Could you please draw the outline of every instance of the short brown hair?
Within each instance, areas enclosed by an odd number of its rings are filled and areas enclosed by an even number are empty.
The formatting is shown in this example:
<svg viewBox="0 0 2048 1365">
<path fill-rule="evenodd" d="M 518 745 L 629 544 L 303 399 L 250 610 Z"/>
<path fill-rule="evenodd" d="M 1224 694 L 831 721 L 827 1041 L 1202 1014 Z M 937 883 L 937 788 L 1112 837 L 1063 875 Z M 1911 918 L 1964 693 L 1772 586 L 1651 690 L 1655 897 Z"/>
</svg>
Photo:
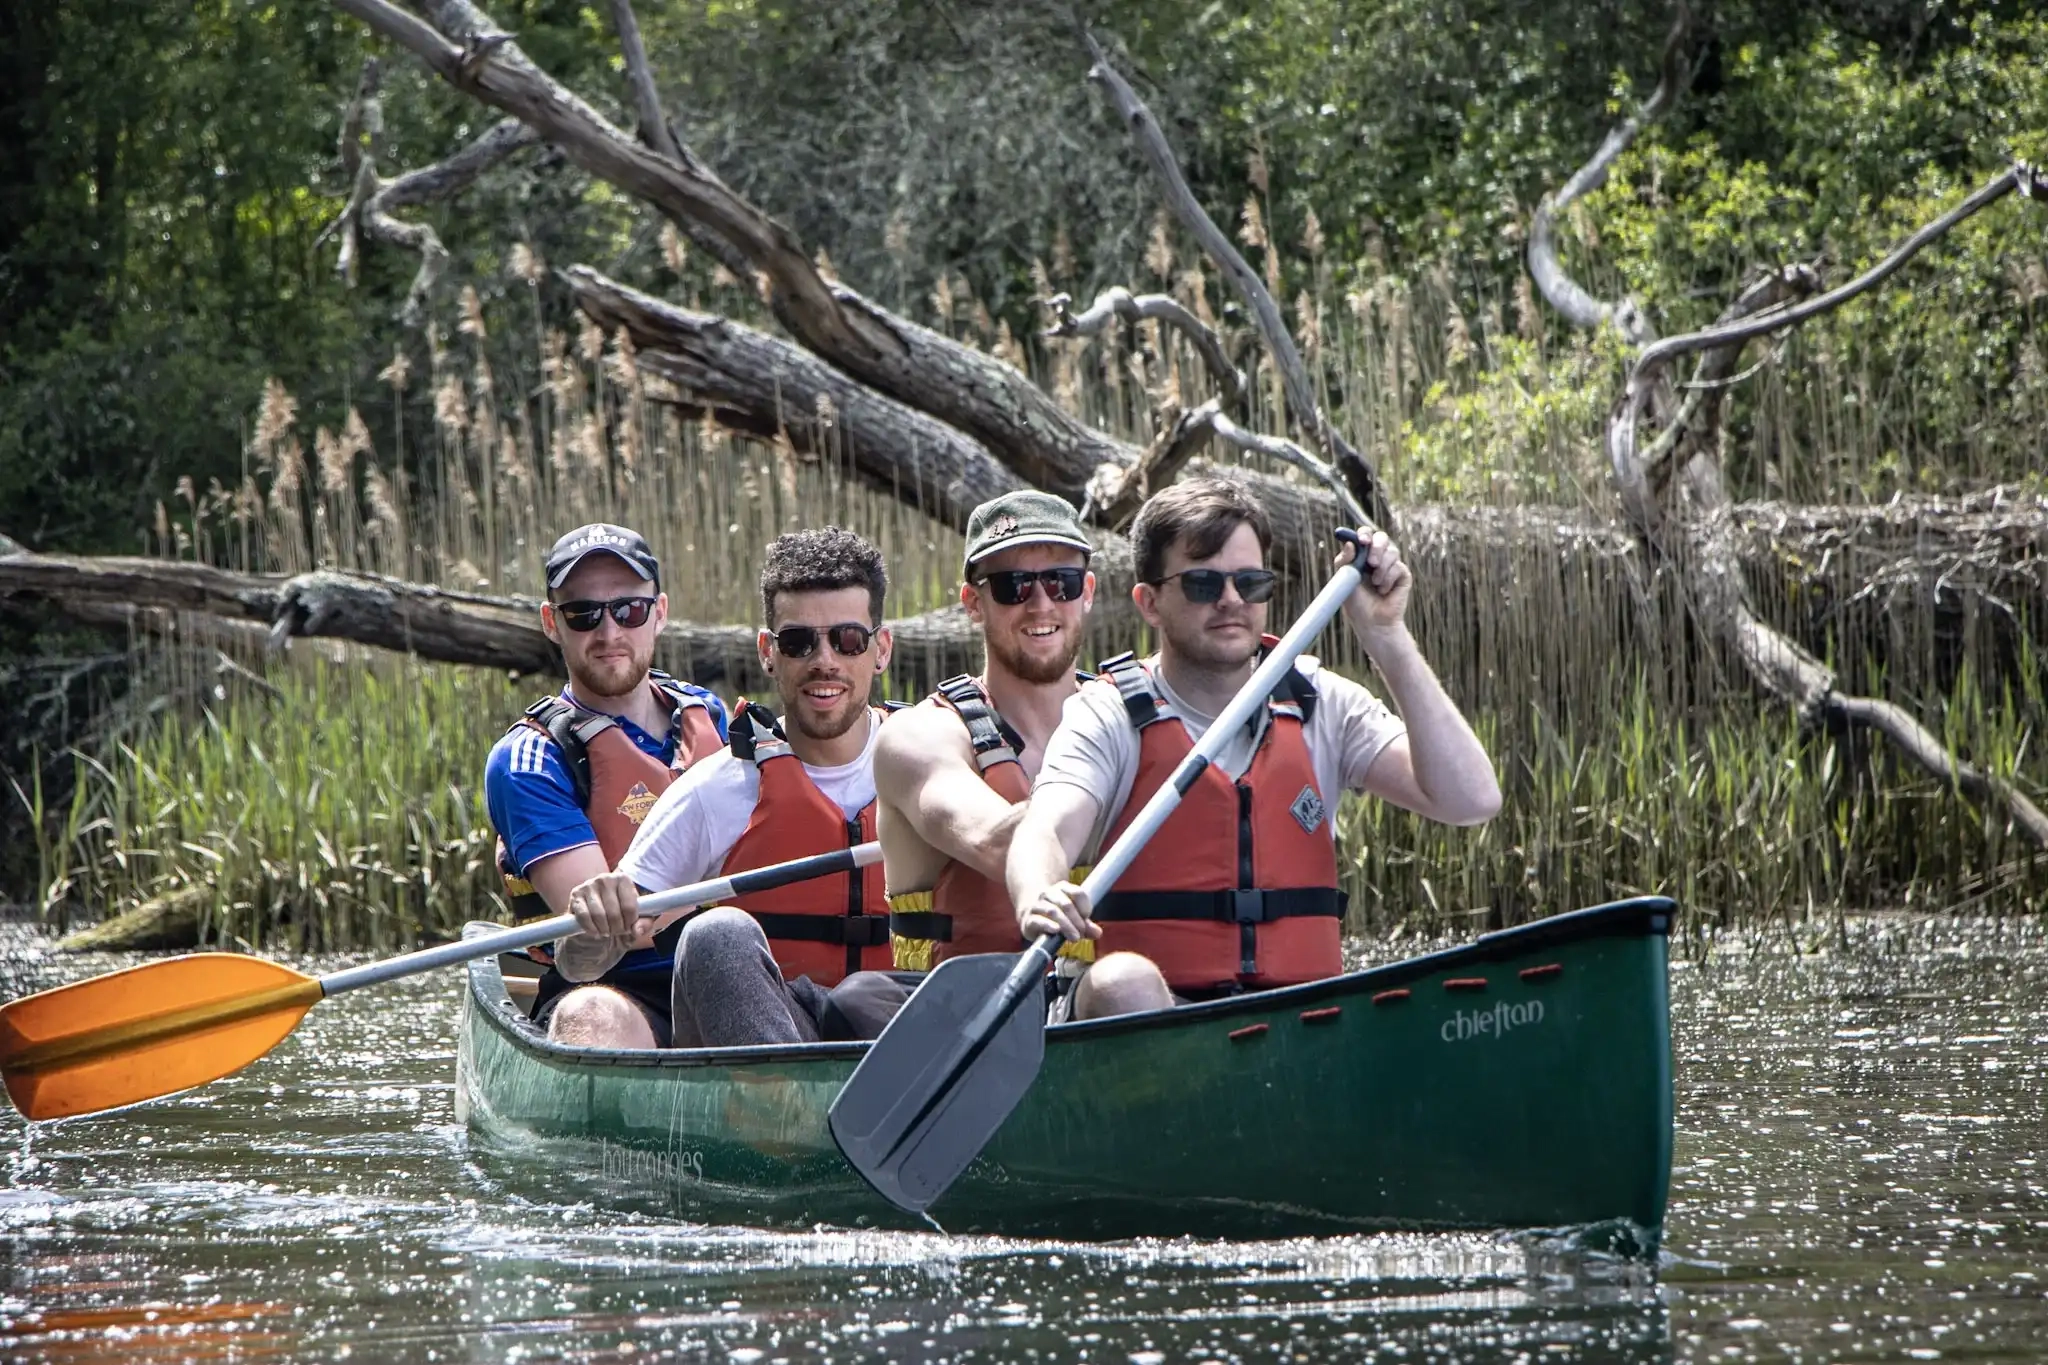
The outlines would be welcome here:
<svg viewBox="0 0 2048 1365">
<path fill-rule="evenodd" d="M 1190 559 L 1203 559 L 1217 553 L 1240 525 L 1251 525 L 1264 556 L 1270 552 L 1273 533 L 1270 515 L 1242 484 L 1225 478 L 1205 477 L 1177 483 L 1153 495 L 1143 504 L 1130 530 L 1139 582 L 1156 583 L 1162 575 L 1167 553 L 1178 543 Z"/>
<path fill-rule="evenodd" d="M 830 591 L 852 587 L 866 587 L 869 596 L 870 624 L 880 626 L 888 583 L 882 552 L 862 537 L 837 525 L 782 534 L 769 543 L 759 583 L 766 624 L 772 627 L 776 594 Z"/>
</svg>

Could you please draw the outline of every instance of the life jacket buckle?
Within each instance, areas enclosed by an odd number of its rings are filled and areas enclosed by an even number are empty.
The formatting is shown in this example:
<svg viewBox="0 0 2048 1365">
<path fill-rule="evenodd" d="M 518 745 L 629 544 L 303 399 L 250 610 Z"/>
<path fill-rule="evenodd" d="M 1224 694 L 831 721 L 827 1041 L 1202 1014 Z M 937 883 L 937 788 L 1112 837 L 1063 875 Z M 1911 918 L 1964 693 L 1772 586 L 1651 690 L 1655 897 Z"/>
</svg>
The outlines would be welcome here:
<svg viewBox="0 0 2048 1365">
<path fill-rule="evenodd" d="M 1264 891 L 1259 889 L 1238 889 L 1233 892 L 1232 920 L 1239 924 L 1257 924 L 1266 922 L 1267 917 Z"/>
</svg>

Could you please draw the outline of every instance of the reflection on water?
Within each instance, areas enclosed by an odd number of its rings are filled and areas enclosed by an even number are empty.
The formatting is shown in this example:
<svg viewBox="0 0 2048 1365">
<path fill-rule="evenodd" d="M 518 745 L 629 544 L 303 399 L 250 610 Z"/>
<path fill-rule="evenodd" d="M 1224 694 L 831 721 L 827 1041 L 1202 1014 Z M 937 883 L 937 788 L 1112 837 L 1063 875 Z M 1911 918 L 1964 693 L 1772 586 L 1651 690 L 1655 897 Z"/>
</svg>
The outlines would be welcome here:
<svg viewBox="0 0 2048 1365">
<path fill-rule="evenodd" d="M 1655 1272 L 1542 1241 L 1478 1236 L 1352 1237 L 1244 1244 L 1155 1241 L 1096 1246 L 832 1229 L 799 1234 L 694 1226 L 664 1215 L 659 1199 L 598 1208 L 586 1179 L 472 1147 L 452 1117 L 454 973 L 323 1003 L 272 1056 L 219 1085 L 136 1111 L 26 1130 L 10 1113 L 0 1124 L 8 1178 L 0 1197 L 0 1355 L 12 1359 L 718 1360 L 1330 1361 L 2032 1358 L 2048 1324 L 2048 1201 L 2038 1160 L 2048 1037 L 2048 939 L 2031 925 L 1928 925 L 1876 919 L 1853 926 L 1850 945 L 1807 956 L 1730 944 L 1674 972 L 1680 1127 L 1667 1255 Z M 8 994 L 117 964 L 47 959 L 20 931 L 0 931 Z M 1277 1144 L 1246 1161 L 1308 1159 Z"/>
</svg>

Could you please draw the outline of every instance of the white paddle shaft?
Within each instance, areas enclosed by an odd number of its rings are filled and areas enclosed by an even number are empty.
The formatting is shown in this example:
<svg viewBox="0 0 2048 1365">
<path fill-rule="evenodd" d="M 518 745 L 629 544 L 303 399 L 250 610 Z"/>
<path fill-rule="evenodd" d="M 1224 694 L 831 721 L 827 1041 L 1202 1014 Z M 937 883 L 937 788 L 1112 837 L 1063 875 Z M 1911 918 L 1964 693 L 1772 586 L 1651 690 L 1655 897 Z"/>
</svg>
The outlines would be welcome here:
<svg viewBox="0 0 2048 1365">
<path fill-rule="evenodd" d="M 520 950 L 579 932 L 575 916 L 564 914 L 505 930 L 445 944 L 322 976 L 320 983 L 325 996 L 503 952 Z M 711 879 L 640 898 L 639 914 L 644 917 L 871 865 L 882 859 L 880 842 L 873 842 Z"/>
</svg>

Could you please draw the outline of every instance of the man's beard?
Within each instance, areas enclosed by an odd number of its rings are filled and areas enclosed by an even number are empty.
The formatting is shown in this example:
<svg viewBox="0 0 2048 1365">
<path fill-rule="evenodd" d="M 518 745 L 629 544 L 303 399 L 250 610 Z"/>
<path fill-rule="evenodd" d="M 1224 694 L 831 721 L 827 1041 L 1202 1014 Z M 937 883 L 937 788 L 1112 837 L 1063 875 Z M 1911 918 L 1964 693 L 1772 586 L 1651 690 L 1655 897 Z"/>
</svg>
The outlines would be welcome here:
<svg viewBox="0 0 2048 1365">
<path fill-rule="evenodd" d="M 984 641 L 990 662 L 1027 685 L 1039 686 L 1050 685 L 1071 677 L 1080 646 L 1078 631 L 1068 631 L 1069 646 L 1054 654 L 1035 654 L 1027 650 L 1010 631 L 992 632 L 984 629 Z"/>
<path fill-rule="evenodd" d="M 566 662 L 573 689 L 580 694 L 592 697 L 621 697 L 633 692 L 647 677 L 652 661 L 652 646 L 644 653 L 635 649 L 624 659 L 595 660 L 584 658 Z"/>
<path fill-rule="evenodd" d="M 811 740 L 828 741 L 842 737 L 866 716 L 872 688 L 872 677 L 864 678 L 809 674 L 789 686 L 783 676 L 777 674 L 777 689 L 786 727 L 793 727 Z M 802 687 L 823 682 L 841 683 L 847 688 L 835 710 L 827 716 L 817 715 L 802 697 Z"/>
</svg>

